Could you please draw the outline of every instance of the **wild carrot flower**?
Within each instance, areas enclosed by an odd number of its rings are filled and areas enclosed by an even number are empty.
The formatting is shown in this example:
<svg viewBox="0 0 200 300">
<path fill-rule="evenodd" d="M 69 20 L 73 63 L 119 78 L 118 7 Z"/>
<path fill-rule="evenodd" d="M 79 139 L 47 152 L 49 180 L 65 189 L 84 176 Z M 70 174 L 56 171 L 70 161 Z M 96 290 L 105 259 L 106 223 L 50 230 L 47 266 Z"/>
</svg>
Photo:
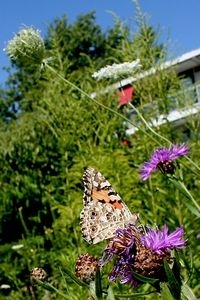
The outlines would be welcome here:
<svg viewBox="0 0 200 300">
<path fill-rule="evenodd" d="M 40 34 L 39 30 L 37 30 L 31 27 L 27 27 L 19 31 L 19 33 L 17 34 L 9 41 L 5 50 L 8 55 L 16 64 L 24 67 L 28 67 L 33 64 L 41 67 L 42 64 L 44 60 L 45 51 L 45 47 L 44 42 Z"/>
<path fill-rule="evenodd" d="M 93 280 L 94 280 L 95 275 L 98 268 L 99 267 L 97 258 L 88 254 L 83 254 L 81 255 L 80 255 L 76 262 L 75 271 L 76 276 L 81 280 L 85 282 L 89 282 Z"/>
<path fill-rule="evenodd" d="M 0 289 L 10 289 L 12 287 L 8 284 L 1 284 L 0 287 Z"/>
<path fill-rule="evenodd" d="M 141 169 L 140 170 L 140 175 L 143 180 L 145 180 L 149 178 L 152 172 L 156 171 L 158 169 L 162 171 L 163 173 L 174 174 L 175 169 L 175 165 L 173 161 L 177 159 L 182 156 L 186 156 L 188 154 L 189 150 L 187 145 L 183 144 L 179 145 L 173 145 L 169 148 L 162 148 L 155 150 L 151 157 L 149 161 L 145 162 Z"/>
<path fill-rule="evenodd" d="M 116 257 L 115 263 L 110 275 L 110 280 L 115 281 L 118 277 L 121 284 L 129 283 L 133 287 L 137 286 L 138 280 L 134 277 L 134 273 L 148 277 L 158 278 L 162 281 L 164 278 L 164 259 L 171 262 L 172 258 L 171 250 L 180 250 L 185 247 L 186 242 L 183 237 L 184 233 L 183 227 L 178 228 L 172 233 L 168 235 L 168 229 L 166 225 L 161 230 L 148 228 L 147 231 L 143 232 L 133 225 L 129 224 L 126 228 L 117 230 L 114 237 L 105 250 L 101 263 L 103 265 L 114 257 Z"/>
<path fill-rule="evenodd" d="M 2 283 L 0 286 L 0 294 L 1 292 L 2 296 L 5 296 L 5 298 L 9 297 L 9 295 L 11 291 L 11 285 L 10 285 L 6 283 Z"/>
<path fill-rule="evenodd" d="M 200 234 L 199 232 L 196 236 L 197 239 L 200 239 Z"/>
<path fill-rule="evenodd" d="M 18 250 L 24 247 L 24 245 L 23 244 L 19 244 L 17 245 L 13 245 L 11 248 L 11 249 L 16 250 Z"/>
<path fill-rule="evenodd" d="M 98 71 L 92 74 L 92 77 L 97 78 L 95 79 L 100 80 L 104 78 L 111 78 L 115 79 L 123 75 L 127 75 L 133 72 L 141 67 L 139 58 L 137 60 L 130 62 L 126 62 L 119 64 L 113 63 L 115 64 L 105 66 Z"/>
</svg>

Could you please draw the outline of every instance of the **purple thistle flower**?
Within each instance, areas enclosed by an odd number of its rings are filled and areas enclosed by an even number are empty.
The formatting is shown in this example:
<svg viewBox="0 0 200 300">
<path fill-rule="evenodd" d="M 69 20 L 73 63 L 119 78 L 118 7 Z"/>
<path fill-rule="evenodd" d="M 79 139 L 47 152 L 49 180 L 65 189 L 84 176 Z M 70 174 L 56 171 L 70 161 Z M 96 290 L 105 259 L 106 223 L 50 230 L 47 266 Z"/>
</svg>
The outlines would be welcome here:
<svg viewBox="0 0 200 300">
<path fill-rule="evenodd" d="M 143 180 L 147 180 L 150 177 L 151 173 L 159 169 L 164 173 L 174 174 L 175 166 L 173 162 L 175 160 L 182 156 L 186 156 L 188 154 L 189 150 L 188 146 L 184 144 L 180 144 L 182 145 L 173 145 L 169 148 L 162 148 L 155 150 L 151 157 L 149 161 L 145 162 L 140 170 L 140 175 Z"/>
<path fill-rule="evenodd" d="M 115 261 L 114 266 L 110 274 L 109 279 L 114 282 L 118 277 L 120 284 L 129 284 L 133 287 L 137 287 L 138 281 L 134 276 L 134 272 L 144 276 L 158 278 L 162 279 L 165 273 L 164 270 L 164 260 L 171 261 L 171 251 L 182 249 L 187 244 L 183 237 L 184 233 L 183 227 L 178 228 L 169 235 L 167 225 L 163 226 L 162 230 L 148 228 L 146 232 L 131 224 L 124 228 L 117 230 L 113 239 L 108 245 L 101 260 L 101 264 L 102 266 L 113 258 L 114 255 Z"/>
<path fill-rule="evenodd" d="M 155 229 L 151 229 L 140 238 L 141 241 L 144 246 L 159 254 L 165 253 L 171 250 L 176 249 L 180 249 L 184 247 L 186 243 L 187 242 L 183 239 L 184 233 L 183 226 L 179 228 L 176 229 L 173 233 L 169 234 L 168 233 L 168 226 L 164 225 L 162 230 Z"/>
<path fill-rule="evenodd" d="M 109 277 L 110 281 L 115 281 L 118 277 L 119 279 L 121 284 L 125 284 L 127 283 L 131 285 L 131 287 L 136 287 L 138 283 L 137 282 L 134 278 L 131 271 L 132 271 L 132 269 L 129 260 L 126 259 L 126 257 L 122 256 L 121 255 L 115 264 L 111 272 Z"/>
</svg>

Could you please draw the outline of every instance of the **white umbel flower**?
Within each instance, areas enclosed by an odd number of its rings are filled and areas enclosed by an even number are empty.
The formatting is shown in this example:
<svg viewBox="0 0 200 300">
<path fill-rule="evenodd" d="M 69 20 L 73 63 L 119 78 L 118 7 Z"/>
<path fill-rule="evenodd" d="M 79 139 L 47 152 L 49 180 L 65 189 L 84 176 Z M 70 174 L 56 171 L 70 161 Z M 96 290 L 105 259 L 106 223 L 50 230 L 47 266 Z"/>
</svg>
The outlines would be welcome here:
<svg viewBox="0 0 200 300">
<path fill-rule="evenodd" d="M 137 59 L 137 60 L 130 62 L 126 62 L 119 64 L 113 63 L 115 64 L 105 66 L 98 71 L 92 74 L 92 77 L 97 78 L 95 79 L 100 80 L 104 78 L 111 78 L 116 79 L 121 76 L 123 75 L 127 75 L 131 73 L 131 74 L 141 67 L 140 60 L 141 59 Z"/>
<path fill-rule="evenodd" d="M 12 287 L 8 284 L 1 284 L 0 287 L 1 290 L 7 290 L 11 288 Z"/>
<path fill-rule="evenodd" d="M 23 248 L 25 246 L 23 244 L 19 244 L 17 245 L 13 245 L 11 248 L 11 249 L 16 250 Z"/>
<path fill-rule="evenodd" d="M 24 67 L 28 67 L 32 64 L 36 65 L 41 66 L 44 60 L 45 51 L 45 47 L 44 42 L 40 34 L 39 30 L 37 30 L 31 27 L 28 27 L 21 30 L 8 42 L 7 46 L 4 50 L 11 59 L 13 61 L 17 64 Z"/>
</svg>

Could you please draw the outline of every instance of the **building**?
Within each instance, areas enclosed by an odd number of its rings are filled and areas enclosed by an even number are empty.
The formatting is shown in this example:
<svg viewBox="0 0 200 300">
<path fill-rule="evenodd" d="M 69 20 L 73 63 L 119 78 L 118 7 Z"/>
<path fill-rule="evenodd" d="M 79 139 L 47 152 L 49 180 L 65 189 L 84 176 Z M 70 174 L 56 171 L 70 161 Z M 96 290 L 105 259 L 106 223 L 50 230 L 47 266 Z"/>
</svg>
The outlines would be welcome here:
<svg viewBox="0 0 200 300">
<path fill-rule="evenodd" d="M 195 50 L 188 52 L 180 56 L 173 60 L 161 64 L 160 68 L 162 69 L 173 68 L 177 74 L 180 78 L 186 90 L 191 92 L 192 98 L 192 103 L 188 106 L 177 109 L 172 105 L 171 109 L 167 115 L 159 114 L 156 118 L 151 120 L 151 125 L 156 126 L 154 127 L 160 126 L 168 122 L 172 123 L 173 122 L 175 126 L 177 126 L 185 122 L 185 119 L 189 116 L 196 115 L 200 110 L 200 48 Z M 104 93 L 118 90 L 119 108 L 125 106 L 134 99 L 134 83 L 139 80 L 151 75 L 155 74 L 156 70 L 155 68 L 151 68 L 151 69 L 140 74 L 137 74 L 137 76 L 124 79 L 119 82 L 108 87 L 108 88 L 102 92 Z M 139 126 L 137 128 L 131 125 L 128 125 L 129 128 L 126 130 L 126 134 L 129 135 L 133 134 L 137 131 Z M 152 103 L 150 104 L 145 104 L 142 108 L 147 111 L 149 107 L 153 105 Z M 128 115 L 132 115 L 131 118 L 133 120 L 135 112 L 133 111 Z M 91 97 L 96 97 L 95 92 Z M 173 96 L 173 102 L 176 100 Z M 176 95 L 177 99 L 180 95 Z M 156 98 L 155 101 L 156 104 Z"/>
<path fill-rule="evenodd" d="M 195 50 L 188 52 L 175 59 L 171 61 L 164 62 L 161 66 L 161 68 L 165 69 L 170 67 L 174 69 L 182 82 L 185 88 L 185 90 L 190 92 L 193 100 L 193 102 L 188 106 L 177 109 L 172 107 L 168 115 L 160 115 L 155 119 L 151 119 L 151 124 L 156 127 L 166 123 L 167 122 L 174 123 L 174 126 L 178 126 L 184 123 L 186 118 L 190 116 L 195 115 L 200 111 L 200 48 Z M 139 75 L 135 78 L 129 78 L 125 79 L 118 83 L 117 87 L 119 91 L 119 105 L 123 106 L 134 99 L 134 82 L 147 76 L 153 75 L 157 70 L 153 68 Z M 126 130 L 127 136 L 134 133 L 139 129 L 133 126 L 128 126 L 130 127 Z M 147 104 L 143 106 L 144 111 L 149 109 L 147 108 L 153 104 Z M 175 100 L 173 97 L 173 101 Z"/>
</svg>

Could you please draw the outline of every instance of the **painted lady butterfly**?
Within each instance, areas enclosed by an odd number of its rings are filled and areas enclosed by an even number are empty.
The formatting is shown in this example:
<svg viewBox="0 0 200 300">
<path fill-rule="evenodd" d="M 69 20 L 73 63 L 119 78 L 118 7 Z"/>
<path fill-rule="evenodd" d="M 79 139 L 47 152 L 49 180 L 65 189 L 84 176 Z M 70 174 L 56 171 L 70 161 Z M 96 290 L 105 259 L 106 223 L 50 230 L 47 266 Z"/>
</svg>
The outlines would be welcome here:
<svg viewBox="0 0 200 300">
<path fill-rule="evenodd" d="M 101 173 L 90 167 L 85 170 L 83 177 L 84 188 L 83 203 L 84 207 L 80 215 L 80 222 L 83 236 L 85 240 L 89 243 L 95 244 L 103 240 L 112 238 L 115 231 L 119 228 L 123 228 L 128 223 L 135 224 L 138 218 L 138 214 L 132 214 L 119 195 L 115 191 L 110 184 Z"/>
</svg>

